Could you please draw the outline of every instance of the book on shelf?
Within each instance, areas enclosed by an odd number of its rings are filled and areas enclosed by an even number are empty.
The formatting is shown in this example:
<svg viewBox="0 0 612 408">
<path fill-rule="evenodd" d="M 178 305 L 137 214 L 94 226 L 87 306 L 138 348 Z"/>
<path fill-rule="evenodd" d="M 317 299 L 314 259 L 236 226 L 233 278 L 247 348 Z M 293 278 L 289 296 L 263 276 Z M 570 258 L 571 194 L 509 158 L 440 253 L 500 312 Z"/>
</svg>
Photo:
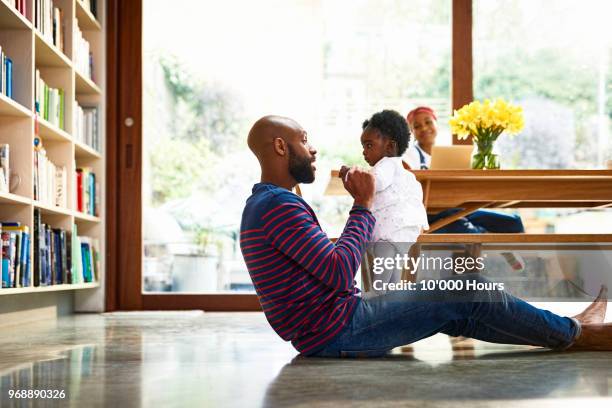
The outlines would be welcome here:
<svg viewBox="0 0 612 408">
<path fill-rule="evenodd" d="M 93 57 L 91 51 L 89 42 L 85 39 L 81 30 L 77 25 L 75 29 L 74 37 L 75 35 L 73 58 L 75 64 L 75 68 L 79 73 L 92 80 L 94 80 L 93 73 Z"/>
<path fill-rule="evenodd" d="M 44 245 L 40 238 L 41 237 L 42 223 L 41 214 L 39 209 L 34 209 L 33 220 L 33 234 L 32 239 L 33 245 L 33 280 L 34 286 L 40 286 L 42 265 L 41 251 Z"/>
<path fill-rule="evenodd" d="M 28 15 L 27 14 L 27 7 L 26 0 L 12 0 L 13 7 L 21 14 L 24 16 Z"/>
<path fill-rule="evenodd" d="M 98 116 L 98 108 L 95 106 L 81 106 L 75 101 L 74 107 L 75 117 L 74 136 L 75 140 L 93 148 L 94 150 L 99 151 L 99 139 Z"/>
<path fill-rule="evenodd" d="M 63 208 L 67 207 L 67 195 L 65 189 L 67 186 L 67 171 L 65 165 L 60 167 L 55 167 L 55 205 Z"/>
<path fill-rule="evenodd" d="M 40 209 L 34 209 L 33 255 L 34 264 L 33 269 L 34 286 L 47 286 L 59 284 L 72 283 L 71 278 L 71 264 L 68 254 L 70 243 L 70 233 L 60 228 L 53 228 L 49 225 L 42 222 Z"/>
<path fill-rule="evenodd" d="M 34 138 L 34 146 L 33 165 L 34 199 L 50 206 L 58 206 L 63 208 L 67 208 L 67 197 L 68 175 L 66 167 L 54 164 L 48 157 L 45 149 L 39 137 Z"/>
<path fill-rule="evenodd" d="M 81 248 L 76 225 L 73 225 L 73 230 L 71 236 L 71 272 L 72 270 L 71 279 L 71 283 L 82 283 L 83 281 L 82 259 Z"/>
<path fill-rule="evenodd" d="M 69 269 L 70 265 L 67 258 L 67 249 L 69 232 L 59 228 L 53 228 L 49 225 L 42 222 L 40 210 L 35 208 L 34 213 L 35 226 L 34 227 L 33 247 L 34 267 L 34 286 L 47 286 L 61 284 L 71 283 L 69 279 L 71 273 Z"/>
<path fill-rule="evenodd" d="M 2 243 L 2 253 L 1 257 L 2 271 L 2 288 L 8 288 L 12 287 L 11 283 L 14 278 L 14 270 L 12 269 L 11 256 L 11 248 L 14 243 L 14 236 L 12 236 L 7 232 L 0 232 Z"/>
<path fill-rule="evenodd" d="M 34 281 L 36 286 L 47 286 L 60 284 L 71 283 L 68 279 L 70 275 L 69 264 L 66 257 L 69 233 L 61 228 L 53 228 L 49 225 L 42 222 L 40 210 L 35 208 L 34 219 L 35 219 L 33 252 L 34 256 Z"/>
<path fill-rule="evenodd" d="M 13 90 L 13 65 L 12 61 L 5 53 L 0 45 L 0 73 L 0 93 L 1 93 L 10 98 L 12 98 Z"/>
<path fill-rule="evenodd" d="M 1 257 L 2 271 L 2 288 L 11 288 L 28 287 L 32 286 L 32 281 L 30 271 L 30 258 L 29 254 L 30 248 L 30 239 L 29 228 L 26 226 L 22 226 L 18 223 L 10 222 L 12 223 L 2 223 L 1 229 L 2 249 Z"/>
<path fill-rule="evenodd" d="M 64 118 L 65 114 L 64 103 L 65 93 L 63 89 L 59 88 L 50 88 L 41 77 L 39 70 L 37 68 L 35 75 L 35 110 L 36 114 L 61 129 L 64 129 Z"/>
<path fill-rule="evenodd" d="M 83 6 L 91 12 L 93 16 L 97 18 L 97 0 L 77 0 L 80 1 Z"/>
<path fill-rule="evenodd" d="M 96 280 L 96 274 L 94 264 L 93 248 L 91 238 L 87 237 L 79 237 L 80 244 L 81 248 L 81 255 L 83 274 L 83 278 L 85 282 L 92 282 Z"/>
<path fill-rule="evenodd" d="M 34 6 L 35 10 L 34 21 L 35 28 L 37 28 L 45 39 L 57 47 L 60 51 L 64 52 L 64 20 L 63 11 L 59 8 L 55 6 L 53 0 L 34 0 Z"/>
<path fill-rule="evenodd" d="M 94 63 L 93 58 L 93 54 L 91 51 L 89 54 L 89 62 L 90 76 L 91 80 L 95 82 Z"/>
<path fill-rule="evenodd" d="M 0 144 L 0 192 L 9 192 L 10 180 L 10 148 L 9 144 Z"/>
<path fill-rule="evenodd" d="M 76 276 L 76 283 L 86 283 L 98 281 L 100 267 L 99 262 L 99 240 L 85 236 L 78 236 L 77 233 L 76 224 L 73 227 L 73 235 L 72 249 L 73 253 L 72 264 L 73 271 Z"/>
<path fill-rule="evenodd" d="M 76 168 L 75 182 L 76 188 L 76 207 L 78 211 L 94 216 L 99 216 L 99 193 L 96 193 L 99 189 L 95 174 L 90 167 Z"/>
</svg>

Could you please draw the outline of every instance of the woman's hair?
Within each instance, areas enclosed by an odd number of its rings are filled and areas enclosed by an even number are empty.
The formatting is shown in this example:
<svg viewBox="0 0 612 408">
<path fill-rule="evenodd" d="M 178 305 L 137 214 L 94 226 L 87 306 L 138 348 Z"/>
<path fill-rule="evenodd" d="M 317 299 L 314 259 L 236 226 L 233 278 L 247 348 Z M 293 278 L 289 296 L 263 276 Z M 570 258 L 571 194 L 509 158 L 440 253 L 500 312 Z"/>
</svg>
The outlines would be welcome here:
<svg viewBox="0 0 612 408">
<path fill-rule="evenodd" d="M 384 137 L 387 137 L 396 142 L 398 149 L 398 156 L 401 156 L 407 149 L 410 138 L 410 132 L 406 121 L 402 115 L 393 110 L 383 110 L 383 111 L 373 114 L 371 118 L 364 121 L 362 127 L 364 131 L 367 127 L 378 130 Z"/>
<path fill-rule="evenodd" d="M 415 115 L 419 113 L 426 113 L 430 114 L 433 118 L 434 120 L 438 120 L 434 110 L 432 108 L 424 106 L 420 106 L 410 111 L 407 115 L 407 122 L 410 124 L 413 120 Z"/>
</svg>

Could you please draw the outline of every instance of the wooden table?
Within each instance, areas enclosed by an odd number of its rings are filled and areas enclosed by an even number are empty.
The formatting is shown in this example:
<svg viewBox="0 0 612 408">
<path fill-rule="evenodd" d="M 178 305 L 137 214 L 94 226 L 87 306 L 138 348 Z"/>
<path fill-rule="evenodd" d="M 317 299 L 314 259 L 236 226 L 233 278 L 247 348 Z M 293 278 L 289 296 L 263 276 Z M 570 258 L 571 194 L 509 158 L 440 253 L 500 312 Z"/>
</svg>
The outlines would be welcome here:
<svg viewBox="0 0 612 408">
<path fill-rule="evenodd" d="M 414 170 L 414 174 L 423 187 L 424 203 L 428 213 L 437 213 L 448 208 L 463 208 L 452 216 L 440 220 L 432 224 L 427 232 L 432 232 L 481 208 L 603 208 L 612 207 L 612 170 Z M 332 170 L 331 179 L 325 191 L 325 195 L 344 195 L 348 194 L 344 188 L 336 170 Z"/>
</svg>

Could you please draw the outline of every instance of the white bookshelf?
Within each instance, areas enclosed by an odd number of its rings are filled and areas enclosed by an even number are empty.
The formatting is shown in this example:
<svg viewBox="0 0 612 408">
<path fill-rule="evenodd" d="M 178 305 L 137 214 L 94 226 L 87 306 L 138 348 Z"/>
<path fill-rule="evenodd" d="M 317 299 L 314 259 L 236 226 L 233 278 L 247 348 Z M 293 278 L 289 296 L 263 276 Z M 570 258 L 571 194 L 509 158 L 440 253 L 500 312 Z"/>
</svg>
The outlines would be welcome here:
<svg viewBox="0 0 612 408">
<path fill-rule="evenodd" d="M 99 288 L 100 286 L 99 282 L 90 282 L 92 283 L 68 284 L 60 284 L 33 288 L 29 287 L 21 288 L 12 288 L 4 289 L 0 292 L 0 296 L 7 295 L 25 294 L 29 293 L 46 292 L 53 292 L 74 290 Z"/>
<path fill-rule="evenodd" d="M 74 125 L 74 102 L 98 107 L 99 146 L 104 150 L 105 140 L 105 96 L 103 91 L 105 84 L 104 1 L 97 1 L 97 19 L 80 0 L 54 0 L 54 4 L 63 11 L 64 41 L 63 52 L 49 42 L 34 26 L 33 20 L 35 0 L 27 0 L 27 16 L 23 15 L 13 7 L 13 0 L 0 0 L 0 46 L 13 62 L 13 99 L 0 94 L 0 143 L 9 143 L 11 172 L 20 178 L 19 186 L 10 193 L 0 192 L 0 221 L 18 221 L 28 226 L 32 235 L 34 220 L 34 209 L 40 209 L 43 223 L 72 232 L 73 224 L 77 225 L 78 235 L 97 238 L 99 242 L 100 270 L 97 282 L 88 283 L 0 289 L 0 296 L 74 290 L 91 290 L 78 295 L 77 307 L 84 309 L 98 309 L 102 308 L 105 270 L 104 200 L 105 190 L 105 162 L 104 151 L 98 151 L 73 139 Z M 48 157 L 57 165 L 65 165 L 68 173 L 67 207 L 57 207 L 34 200 L 33 181 L 33 143 L 37 127 Z M 49 86 L 65 89 L 64 130 L 40 118 L 36 118 L 34 100 L 34 83 L 36 69 L 40 69 L 41 75 Z M 82 213 L 76 210 L 76 184 L 74 174 L 77 167 L 92 167 L 100 188 L 99 217 Z M 90 50 L 93 54 L 93 80 L 76 71 L 73 55 L 75 35 L 78 26 L 90 45 Z M 30 248 L 31 272 L 33 277 L 33 252 Z"/>
</svg>

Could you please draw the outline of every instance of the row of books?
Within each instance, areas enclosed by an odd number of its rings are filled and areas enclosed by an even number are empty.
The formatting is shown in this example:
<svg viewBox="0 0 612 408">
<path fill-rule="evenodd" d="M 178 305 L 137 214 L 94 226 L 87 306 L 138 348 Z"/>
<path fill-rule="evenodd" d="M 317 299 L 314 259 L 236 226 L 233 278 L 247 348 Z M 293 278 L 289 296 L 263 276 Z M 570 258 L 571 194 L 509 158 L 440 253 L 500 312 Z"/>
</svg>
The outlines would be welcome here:
<svg viewBox="0 0 612 408">
<path fill-rule="evenodd" d="M 17 222 L 3 222 L 1 225 L 1 230 L 0 234 L 2 242 L 2 250 L 0 255 L 2 268 L 2 288 L 28 287 L 32 285 L 30 258 L 29 254 L 30 248 L 30 236 L 28 226 L 22 226 Z"/>
<path fill-rule="evenodd" d="M 64 129 L 65 120 L 64 119 L 65 114 L 64 103 L 65 95 L 63 89 L 53 88 L 49 87 L 41 77 L 39 70 L 37 68 L 35 78 L 35 110 L 38 115 L 52 124 Z"/>
<path fill-rule="evenodd" d="M 99 183 L 97 183 L 95 174 L 90 167 L 76 168 L 76 207 L 78 211 L 95 216 L 99 216 L 99 203 L 100 199 L 99 192 Z"/>
<path fill-rule="evenodd" d="M 13 1 L 12 2 L 13 7 L 20 13 L 24 16 L 26 16 L 27 8 L 27 4 L 26 0 L 9 0 L 9 2 Z"/>
<path fill-rule="evenodd" d="M 75 47 L 73 55 L 74 57 L 75 69 L 80 73 L 93 80 L 94 80 L 93 71 L 93 57 L 90 51 L 90 45 L 88 41 L 84 38 L 82 33 L 78 25 L 75 30 L 75 38 L 74 45 Z"/>
<path fill-rule="evenodd" d="M 40 210 L 34 209 L 34 236 L 33 240 L 34 260 L 34 286 L 46 286 L 60 284 L 73 284 L 93 282 L 98 280 L 100 267 L 99 246 L 98 240 L 87 237 L 78 236 L 77 226 L 73 224 L 73 231 L 70 232 L 60 228 L 53 228 L 49 225 L 42 222 Z"/>
<path fill-rule="evenodd" d="M 59 166 L 53 163 L 48 157 L 45 149 L 40 140 L 37 136 L 34 141 L 34 164 L 33 169 L 34 175 L 33 179 L 34 185 L 34 199 L 48 205 L 54 206 L 67 207 L 67 198 L 68 174 L 65 166 Z"/>
<path fill-rule="evenodd" d="M 0 192 L 9 192 L 10 180 L 10 148 L 9 144 L 0 144 Z"/>
<path fill-rule="evenodd" d="M 97 107 L 82 107 L 75 102 L 74 112 L 76 113 L 75 118 L 75 126 L 74 137 L 76 141 L 83 143 L 93 148 L 94 150 L 99 151 L 100 146 L 99 143 L 98 112 Z"/>
<path fill-rule="evenodd" d="M 11 59 L 7 57 L 4 51 L 0 45 L 0 65 L 1 63 L 0 72 L 0 92 L 10 98 L 12 98 L 13 82 L 13 77 L 12 68 L 13 64 Z"/>
<path fill-rule="evenodd" d="M 47 40 L 63 52 L 64 48 L 64 24 L 63 11 L 59 8 L 55 6 L 53 0 L 34 0 L 35 10 L 34 22 L 35 26 Z"/>
<path fill-rule="evenodd" d="M 93 16 L 97 18 L 97 0 L 79 0 L 86 8 L 90 10 Z"/>
<path fill-rule="evenodd" d="M 39 209 L 34 209 L 34 229 L 31 237 L 28 226 L 22 226 L 19 222 L 1 223 L 2 251 L 0 255 L 2 267 L 2 288 L 9 288 L 47 286 L 59 284 L 73 284 L 93 282 L 98 281 L 100 269 L 99 240 L 88 237 L 78 236 L 76 225 L 73 225 L 73 233 L 60 228 L 53 228 L 49 225 L 42 222 L 41 214 Z M 33 251 L 33 265 L 30 258 L 30 247 Z"/>
</svg>

